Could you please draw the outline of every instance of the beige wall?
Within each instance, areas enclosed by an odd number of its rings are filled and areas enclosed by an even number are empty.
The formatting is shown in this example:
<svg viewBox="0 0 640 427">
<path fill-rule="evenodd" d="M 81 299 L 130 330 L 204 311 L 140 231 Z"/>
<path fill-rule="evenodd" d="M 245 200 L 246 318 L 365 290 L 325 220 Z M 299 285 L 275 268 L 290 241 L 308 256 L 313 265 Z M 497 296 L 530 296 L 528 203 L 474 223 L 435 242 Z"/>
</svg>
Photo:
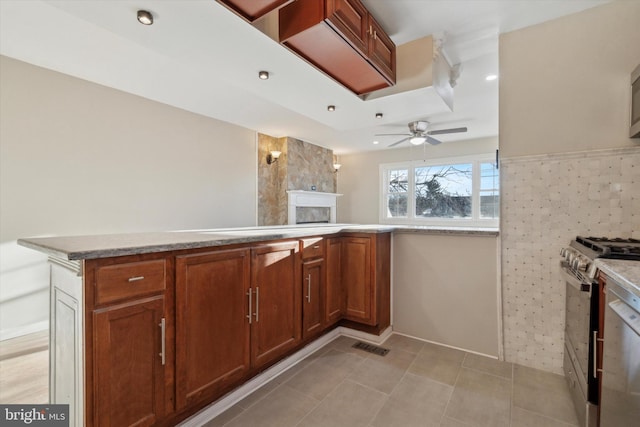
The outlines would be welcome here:
<svg viewBox="0 0 640 427">
<path fill-rule="evenodd" d="M 498 278 L 497 274 L 497 238 L 457 235 L 393 234 L 393 326 L 396 331 L 426 340 L 497 357 L 499 353 L 499 341 L 497 295 Z M 361 223 L 379 223 L 379 164 L 425 159 L 440 158 L 495 152 L 498 145 L 497 137 L 446 143 L 436 146 L 424 146 L 364 152 L 339 157 L 342 167 L 338 173 L 338 193 L 345 194 L 338 199 L 338 222 Z M 464 268 L 460 268 L 461 262 L 465 263 Z"/>
<path fill-rule="evenodd" d="M 492 153 L 498 148 L 498 141 L 496 137 L 453 142 L 445 142 L 437 146 L 425 145 L 417 147 L 413 146 L 400 149 L 388 149 L 357 153 L 338 157 L 342 166 L 337 175 L 338 187 L 338 192 L 344 195 L 338 199 L 338 222 L 351 223 L 379 223 L 379 201 L 380 185 L 379 168 L 381 164 L 424 159 L 442 158 L 475 154 Z"/>
<path fill-rule="evenodd" d="M 499 343 L 497 263 L 497 237 L 450 235 L 405 234 L 395 233 L 393 243 L 393 323 L 394 331 L 427 340 L 495 357 L 499 356 Z"/>
<path fill-rule="evenodd" d="M 634 146 L 640 147 L 640 139 L 628 139 L 630 92 L 630 73 L 640 62 L 640 1 L 616 1 L 608 4 L 500 36 L 500 147 L 503 158 L 518 156 Z"/>
<path fill-rule="evenodd" d="M 611 237 L 631 237 L 640 224 L 637 215 L 640 198 L 637 167 L 640 154 L 640 139 L 628 139 L 630 71 L 640 62 L 640 1 L 616 1 L 552 21 L 502 35 L 500 41 L 500 148 L 503 160 L 501 171 L 501 213 L 502 281 L 505 357 L 509 361 L 558 373 L 562 372 L 564 338 L 564 311 L 565 285 L 558 270 L 558 251 L 578 235 L 603 235 Z"/>
<path fill-rule="evenodd" d="M 256 225 L 256 137 L 253 131 L 27 64 L 5 57 L 0 57 L 0 240 L 2 244 L 0 302 L 9 299 L 14 308 L 10 310 L 3 304 L 0 330 L 12 329 L 23 318 L 27 324 L 47 319 L 46 310 L 27 320 L 29 307 L 18 304 L 26 278 L 15 273 L 20 256 L 12 256 L 19 251 L 14 242 L 17 238 L 40 235 L 67 235 Z M 43 292 L 31 289 L 31 293 Z"/>
</svg>

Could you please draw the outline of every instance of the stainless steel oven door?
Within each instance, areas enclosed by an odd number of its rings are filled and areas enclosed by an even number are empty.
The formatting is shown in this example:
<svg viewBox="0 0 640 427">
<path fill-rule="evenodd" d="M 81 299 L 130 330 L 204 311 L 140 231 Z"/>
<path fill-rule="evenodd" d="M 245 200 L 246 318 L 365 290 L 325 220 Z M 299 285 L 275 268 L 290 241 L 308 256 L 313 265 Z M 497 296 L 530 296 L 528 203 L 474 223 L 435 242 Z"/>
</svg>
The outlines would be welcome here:
<svg viewBox="0 0 640 427">
<path fill-rule="evenodd" d="M 571 274 L 565 263 L 561 263 L 561 269 L 566 285 L 566 304 L 565 337 L 569 342 L 566 343 L 575 356 L 574 364 L 578 365 L 574 367 L 582 372 L 580 380 L 584 381 L 585 387 L 588 380 L 590 355 L 591 324 L 591 286 L 579 280 Z"/>
<path fill-rule="evenodd" d="M 604 338 L 602 389 L 600 411 L 600 427 L 637 427 L 640 423 L 640 298 L 612 281 L 607 281 L 605 316 L 605 333 Z"/>
</svg>

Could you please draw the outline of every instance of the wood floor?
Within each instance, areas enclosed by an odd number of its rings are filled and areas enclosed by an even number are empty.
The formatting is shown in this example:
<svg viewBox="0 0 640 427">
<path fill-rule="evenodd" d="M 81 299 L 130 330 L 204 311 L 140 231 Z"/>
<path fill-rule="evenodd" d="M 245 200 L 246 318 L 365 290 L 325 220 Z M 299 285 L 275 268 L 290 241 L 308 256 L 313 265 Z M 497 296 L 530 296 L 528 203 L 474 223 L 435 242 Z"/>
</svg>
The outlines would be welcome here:
<svg viewBox="0 0 640 427">
<path fill-rule="evenodd" d="M 4 341 L 0 341 L 0 403 L 7 404 L 41 404 L 48 403 L 48 359 L 49 355 L 48 344 L 48 330 L 43 331 Z"/>
</svg>

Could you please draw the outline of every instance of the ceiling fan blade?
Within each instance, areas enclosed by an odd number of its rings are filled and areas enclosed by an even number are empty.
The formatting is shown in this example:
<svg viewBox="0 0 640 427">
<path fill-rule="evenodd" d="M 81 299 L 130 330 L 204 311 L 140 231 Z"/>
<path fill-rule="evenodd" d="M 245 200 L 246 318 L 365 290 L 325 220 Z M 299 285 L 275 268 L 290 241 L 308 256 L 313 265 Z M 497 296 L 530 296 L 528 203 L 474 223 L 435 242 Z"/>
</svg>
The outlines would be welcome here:
<svg viewBox="0 0 640 427">
<path fill-rule="evenodd" d="M 467 132 L 467 127 L 460 127 L 458 128 L 453 128 L 440 130 L 428 131 L 427 134 L 430 135 L 438 135 L 443 134 L 458 133 Z"/>
<path fill-rule="evenodd" d="M 437 145 L 441 143 L 441 141 L 434 138 L 430 136 L 426 135 L 426 142 L 427 142 L 432 145 Z"/>
<path fill-rule="evenodd" d="M 400 144 L 410 139 L 412 137 L 406 137 L 388 146 L 389 148 Z"/>
<path fill-rule="evenodd" d="M 392 134 L 374 134 L 374 136 L 411 136 L 411 134 L 405 134 L 407 133 L 399 134 L 396 133 Z"/>
</svg>

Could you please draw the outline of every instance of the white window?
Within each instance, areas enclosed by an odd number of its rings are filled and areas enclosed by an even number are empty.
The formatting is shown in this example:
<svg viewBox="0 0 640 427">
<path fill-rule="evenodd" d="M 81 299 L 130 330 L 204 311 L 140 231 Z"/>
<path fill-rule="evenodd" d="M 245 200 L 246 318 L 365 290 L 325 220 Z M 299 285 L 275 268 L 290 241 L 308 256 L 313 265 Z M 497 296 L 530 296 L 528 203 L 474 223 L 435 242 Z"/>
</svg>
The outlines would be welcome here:
<svg viewBox="0 0 640 427">
<path fill-rule="evenodd" d="M 384 164 L 380 165 L 381 185 L 381 196 L 380 223 L 447 226 L 474 226 L 497 227 L 499 218 L 499 176 L 494 156 L 490 155 L 414 161 L 402 163 Z"/>
</svg>

